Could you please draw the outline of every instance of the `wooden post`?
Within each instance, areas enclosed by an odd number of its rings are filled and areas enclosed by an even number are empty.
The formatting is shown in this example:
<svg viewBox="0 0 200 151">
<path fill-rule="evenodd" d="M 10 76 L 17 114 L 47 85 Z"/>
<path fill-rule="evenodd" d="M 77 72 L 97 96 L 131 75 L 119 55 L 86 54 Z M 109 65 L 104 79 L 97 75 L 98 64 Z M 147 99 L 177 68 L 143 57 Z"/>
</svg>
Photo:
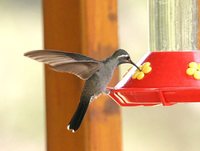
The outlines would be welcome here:
<svg viewBox="0 0 200 151">
<path fill-rule="evenodd" d="M 90 104 L 89 109 L 79 130 L 75 134 L 68 131 L 66 127 L 78 104 L 83 82 L 76 77 L 72 75 L 54 72 L 45 66 L 46 101 L 47 136 L 47 150 L 52 151 L 121 151 L 121 123 L 120 110 L 118 106 L 106 96 L 101 97 L 97 100 Z M 112 54 L 112 53 L 117 47 L 118 42 L 117 33 L 117 0 L 106 0 L 102 1 L 96 0 L 44 0 L 44 44 L 46 49 L 54 49 L 81 53 L 98 59 L 102 59 Z M 111 83 L 113 86 L 118 80 L 118 73 L 116 72 Z"/>
</svg>

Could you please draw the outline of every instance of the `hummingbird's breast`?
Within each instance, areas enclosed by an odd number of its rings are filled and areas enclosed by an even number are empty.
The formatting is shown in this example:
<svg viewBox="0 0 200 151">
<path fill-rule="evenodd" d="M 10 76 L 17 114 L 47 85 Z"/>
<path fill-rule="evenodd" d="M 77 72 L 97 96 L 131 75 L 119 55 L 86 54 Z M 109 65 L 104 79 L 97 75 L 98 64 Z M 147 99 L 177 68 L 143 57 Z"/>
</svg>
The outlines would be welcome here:
<svg viewBox="0 0 200 151">
<path fill-rule="evenodd" d="M 110 81 L 112 79 L 113 73 L 115 69 L 116 65 L 117 64 L 111 61 L 106 61 L 108 62 L 104 62 L 102 66 L 97 72 L 92 75 L 94 76 L 91 76 L 91 78 L 87 80 L 88 85 L 90 85 L 90 91 L 94 91 L 93 93 L 96 95 L 98 95 L 104 91 L 106 90 L 107 85 Z"/>
</svg>

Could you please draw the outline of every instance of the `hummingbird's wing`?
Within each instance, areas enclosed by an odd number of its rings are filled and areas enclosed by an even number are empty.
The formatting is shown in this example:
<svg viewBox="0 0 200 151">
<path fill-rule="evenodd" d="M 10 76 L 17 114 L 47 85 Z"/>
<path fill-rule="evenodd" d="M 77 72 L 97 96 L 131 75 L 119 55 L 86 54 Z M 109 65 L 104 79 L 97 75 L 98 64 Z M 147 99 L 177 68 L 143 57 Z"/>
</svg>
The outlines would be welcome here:
<svg viewBox="0 0 200 151">
<path fill-rule="evenodd" d="M 38 61 L 48 64 L 55 70 L 61 72 L 66 72 L 71 73 L 75 75 L 84 80 L 86 80 L 90 77 L 101 67 L 102 63 L 98 61 L 83 55 L 76 53 L 71 53 L 59 51 L 49 50 L 34 50 L 36 51 L 31 51 L 24 54 L 26 56 Z"/>
</svg>

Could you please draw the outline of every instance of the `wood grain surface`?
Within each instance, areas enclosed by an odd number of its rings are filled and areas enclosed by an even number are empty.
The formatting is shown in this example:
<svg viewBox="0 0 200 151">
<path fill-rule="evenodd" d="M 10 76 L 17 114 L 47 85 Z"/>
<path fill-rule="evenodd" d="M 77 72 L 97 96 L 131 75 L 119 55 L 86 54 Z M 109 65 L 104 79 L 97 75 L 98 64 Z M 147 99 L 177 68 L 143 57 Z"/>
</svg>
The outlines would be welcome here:
<svg viewBox="0 0 200 151">
<path fill-rule="evenodd" d="M 68 132 L 66 127 L 76 109 L 84 82 L 78 78 L 70 74 L 58 73 L 51 70 L 47 65 L 45 68 L 46 103 L 47 149 L 49 151 L 122 151 L 121 124 L 121 120 L 120 109 L 116 103 L 106 96 L 102 96 L 92 103 L 90 105 L 80 129 L 75 133 Z M 118 46 L 117 7 L 117 0 L 106 0 L 102 1 L 98 0 L 43 0 L 44 26 L 44 45 L 46 49 L 53 49 L 81 53 L 97 59 L 102 59 L 112 54 Z M 117 69 L 110 85 L 114 86 L 118 80 L 118 71 Z"/>
</svg>

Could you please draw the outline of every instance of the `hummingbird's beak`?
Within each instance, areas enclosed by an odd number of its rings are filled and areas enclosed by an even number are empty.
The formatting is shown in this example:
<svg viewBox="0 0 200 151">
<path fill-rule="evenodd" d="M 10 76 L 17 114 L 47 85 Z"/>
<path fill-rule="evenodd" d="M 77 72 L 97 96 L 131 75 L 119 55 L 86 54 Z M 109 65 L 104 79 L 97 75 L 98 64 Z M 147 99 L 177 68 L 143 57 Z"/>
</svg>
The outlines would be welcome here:
<svg viewBox="0 0 200 151">
<path fill-rule="evenodd" d="M 129 60 L 131 64 L 135 66 L 140 72 L 141 70 L 131 59 Z"/>
</svg>

